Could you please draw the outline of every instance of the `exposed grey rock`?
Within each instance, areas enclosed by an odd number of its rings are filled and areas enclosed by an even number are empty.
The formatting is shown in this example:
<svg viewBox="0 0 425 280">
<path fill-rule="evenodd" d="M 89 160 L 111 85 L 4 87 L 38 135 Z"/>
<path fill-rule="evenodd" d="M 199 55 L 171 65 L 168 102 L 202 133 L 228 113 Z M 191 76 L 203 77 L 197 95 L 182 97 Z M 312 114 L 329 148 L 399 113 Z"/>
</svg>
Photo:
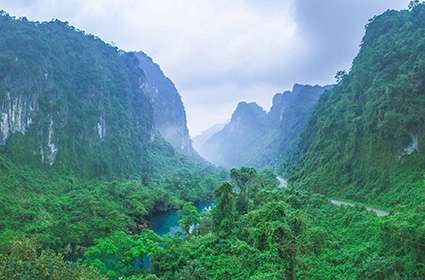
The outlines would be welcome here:
<svg viewBox="0 0 425 280">
<path fill-rule="evenodd" d="M 53 129 L 54 122 L 52 118 L 51 117 L 49 124 L 48 130 L 48 134 L 47 149 L 48 147 L 47 154 L 47 160 L 49 165 L 53 165 L 53 164 L 55 161 L 58 150 L 58 149 L 55 143 L 54 142 L 54 127 Z"/>
<path fill-rule="evenodd" d="M 0 144 L 4 145 L 6 142 L 9 136 L 17 132 L 24 134 L 32 122 L 32 113 L 38 109 L 38 99 L 36 94 L 18 94 L 7 92 L 0 100 Z"/>
<path fill-rule="evenodd" d="M 106 136 L 106 121 L 104 116 L 102 115 L 100 115 L 99 120 L 97 124 L 97 129 L 98 135 L 100 139 L 104 139 Z"/>
<path fill-rule="evenodd" d="M 193 155 L 194 152 L 188 130 L 185 110 L 180 96 L 173 82 L 167 77 L 165 75 L 159 66 L 148 56 L 143 52 L 137 52 L 136 55 L 139 61 L 140 68 L 142 69 L 145 74 L 145 79 L 143 84 L 141 85 L 152 104 L 154 121 L 155 126 L 158 130 L 163 138 L 169 142 L 176 150 L 188 155 Z"/>
<path fill-rule="evenodd" d="M 295 84 L 292 90 L 276 94 L 273 98 L 273 105 L 268 113 L 255 103 L 249 103 L 243 102 L 239 103 L 229 123 L 220 131 L 209 137 L 199 149 L 200 153 L 207 159 L 216 164 L 226 167 L 236 167 L 244 165 L 259 167 L 263 167 L 274 163 L 288 155 L 293 146 L 297 143 L 299 136 L 309 117 L 315 105 L 324 91 L 331 87 L 326 87 Z"/>
<path fill-rule="evenodd" d="M 411 141 L 409 145 L 402 150 L 401 156 L 411 155 L 412 154 L 416 151 L 417 151 L 418 147 L 418 137 L 417 133 L 410 133 Z"/>
</svg>

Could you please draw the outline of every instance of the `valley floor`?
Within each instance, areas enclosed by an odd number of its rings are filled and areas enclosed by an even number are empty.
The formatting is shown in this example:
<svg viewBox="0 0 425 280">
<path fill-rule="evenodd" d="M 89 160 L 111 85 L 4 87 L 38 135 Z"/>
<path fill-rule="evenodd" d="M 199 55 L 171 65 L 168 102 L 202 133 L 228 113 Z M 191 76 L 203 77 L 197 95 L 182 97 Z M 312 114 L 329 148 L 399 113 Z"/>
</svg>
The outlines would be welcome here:
<svg viewBox="0 0 425 280">
<path fill-rule="evenodd" d="M 22 279 L 21 274 L 30 279 L 39 279 L 40 275 L 59 273 L 81 279 L 164 279 L 227 279 L 231 280 L 292 279 L 408 279 L 425 277 L 425 247 L 423 227 L 425 219 L 425 208 L 410 209 L 405 207 L 393 209 L 389 215 L 378 215 L 373 211 L 365 211 L 364 207 L 330 199 L 318 194 L 310 193 L 289 187 L 284 179 L 266 171 L 258 172 L 253 169 L 243 168 L 231 172 L 231 181 L 220 184 L 215 192 L 215 207 L 210 211 L 199 213 L 195 206 L 171 196 L 169 187 L 153 188 L 129 181 L 116 184 L 95 183 L 89 189 L 82 187 L 70 192 L 73 187 L 66 181 L 61 181 L 66 195 L 62 197 L 54 194 L 47 200 L 38 201 L 11 194 L 22 202 L 7 206 L 4 199 L 0 200 L 6 206 L 2 211 L 29 201 L 37 202 L 37 208 L 26 206 L 37 215 L 25 225 L 23 215 L 31 213 L 20 208 L 3 215 L 0 248 L 0 279 Z M 178 223 L 179 230 L 172 236 L 142 228 L 136 231 L 126 226 L 126 216 L 131 218 L 144 207 L 165 207 L 165 201 L 172 201 L 179 210 L 173 214 L 173 224 Z M 79 199 L 73 201 L 85 201 L 84 205 L 65 204 L 75 194 Z M 23 178 L 13 176 L 1 182 L 16 183 Z M 74 259 L 78 262 L 69 262 L 53 251 L 68 253 L 67 259 Z M 58 215 L 57 222 L 46 220 L 52 214 Z M 54 262 L 63 267 L 60 273 L 55 266 L 47 265 Z M 84 237 L 95 242 L 79 242 Z M 33 266 L 34 270 L 28 270 L 24 268 Z M 54 211 L 60 205 L 60 213 Z M 24 224 L 12 224 L 17 220 Z M 4 188 L 2 195 L 8 194 Z M 80 221 L 77 225 L 73 219 Z M 149 263 L 144 262 L 148 257 Z"/>
</svg>

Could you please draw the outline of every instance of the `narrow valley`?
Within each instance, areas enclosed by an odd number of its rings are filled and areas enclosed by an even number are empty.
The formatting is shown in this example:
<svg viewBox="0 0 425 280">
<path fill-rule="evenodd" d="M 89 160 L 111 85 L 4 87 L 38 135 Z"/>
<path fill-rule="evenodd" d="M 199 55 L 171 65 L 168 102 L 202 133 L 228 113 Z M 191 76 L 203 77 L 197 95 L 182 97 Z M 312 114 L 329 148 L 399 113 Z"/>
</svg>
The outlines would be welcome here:
<svg viewBox="0 0 425 280">
<path fill-rule="evenodd" d="M 201 280 L 390 279 L 425 279 L 425 2 L 397 0 L 385 2 L 345 1 L 314 2 L 310 1 L 231 1 L 123 1 L 118 5 L 109 1 L 5 1 L 0 4 L 12 12 L 0 11 L 0 280 Z M 42 20 L 53 13 L 62 19 Z M 363 27 L 361 42 L 356 32 Z"/>
</svg>

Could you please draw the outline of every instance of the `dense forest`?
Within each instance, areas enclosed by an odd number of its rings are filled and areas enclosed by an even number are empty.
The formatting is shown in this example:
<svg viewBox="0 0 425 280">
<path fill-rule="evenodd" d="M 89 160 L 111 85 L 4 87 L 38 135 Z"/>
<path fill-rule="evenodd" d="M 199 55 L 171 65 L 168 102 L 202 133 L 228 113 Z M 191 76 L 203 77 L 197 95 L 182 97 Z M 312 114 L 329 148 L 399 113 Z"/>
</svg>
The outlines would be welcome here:
<svg viewBox="0 0 425 280">
<path fill-rule="evenodd" d="M 407 10 L 387 12 L 370 20 L 358 54 L 350 70 L 337 72 L 337 84 L 326 91 L 322 88 L 295 126 L 287 127 L 295 137 L 278 138 L 287 145 L 277 146 L 275 162 L 270 168 L 256 169 L 248 167 L 231 168 L 228 172 L 200 160 L 187 141 L 184 111 L 176 109 L 180 118 L 179 139 L 188 145 L 181 153 L 175 149 L 176 143 L 168 143 L 155 122 L 154 108 L 149 96 L 159 96 L 152 79 L 150 83 L 136 54 L 122 51 L 57 20 L 43 23 L 14 18 L 2 11 L 0 18 L 0 97 L 0 279 L 125 279 L 129 280 L 220 279 L 238 280 L 295 279 L 425 279 L 425 158 L 423 149 L 425 108 L 425 5 L 413 0 Z M 153 229 L 154 216 L 169 211 L 178 214 L 178 230 L 161 235 Z M 174 103 L 181 105 L 178 94 L 171 82 L 162 77 L 172 89 Z M 199 210 L 197 204 L 213 200 L 213 207 Z M 266 117 L 265 112 L 256 107 L 250 117 Z M 377 215 L 371 207 L 385 210 L 385 215 Z M 160 103 L 168 103 L 164 94 Z M 344 199 L 344 203 L 335 203 L 335 199 Z M 287 185 L 278 174 L 288 179 Z"/>
<path fill-rule="evenodd" d="M 349 207 L 335 208 L 325 196 L 294 189 L 279 188 L 272 173 L 266 171 L 258 173 L 254 169 L 243 168 L 239 170 L 231 169 L 231 182 L 223 183 L 216 191 L 216 205 L 211 212 L 201 217 L 199 226 L 183 239 L 177 238 L 163 241 L 165 245 L 159 249 L 154 258 L 153 272 L 161 279 L 400 279 L 412 279 L 424 277 L 425 254 L 423 225 L 425 220 L 423 214 L 425 204 L 420 205 L 422 212 L 403 212 L 399 210 L 384 218 L 378 217 L 360 207 Z M 199 220 L 192 212 L 189 216 L 194 222 Z M 406 223 L 399 224 L 401 217 Z M 183 212 L 182 219 L 187 218 Z"/>
<path fill-rule="evenodd" d="M 425 260 L 423 240 L 424 204 L 421 212 L 403 212 L 399 210 L 384 218 L 377 216 L 361 207 L 334 207 L 325 196 L 298 190 L 279 187 L 272 172 L 268 171 L 258 172 L 251 168 L 231 169 L 231 181 L 223 183 L 215 190 L 216 206 L 210 211 L 199 214 L 191 203 L 183 204 L 179 212 L 181 225 L 185 232 L 180 235 L 160 236 L 146 229 L 136 234 L 123 230 L 117 225 L 111 233 L 97 239 L 87 248 L 78 248 L 85 252 L 78 263 L 63 260 L 63 256 L 46 249 L 42 239 L 29 239 L 22 234 L 6 231 L 2 232 L 0 275 L 5 279 L 40 279 L 47 274 L 52 279 L 117 279 L 119 275 L 127 279 L 411 279 L 423 277 Z M 143 257 L 150 257 L 152 265 L 143 269 Z M 136 211 L 132 209 L 125 209 L 127 213 Z M 399 219 L 404 219 L 406 223 L 400 224 Z M 120 194 L 116 191 L 114 199 Z"/>
<path fill-rule="evenodd" d="M 0 120 L 0 205 L 1 279 L 35 279 L 49 276 L 54 279 L 93 279 L 93 270 L 82 271 L 67 261 L 80 259 L 87 248 L 97 240 L 119 230 L 129 234 L 139 233 L 149 225 L 150 217 L 156 213 L 178 208 L 188 201 L 196 202 L 210 198 L 216 185 L 225 175 L 218 169 L 202 161 L 194 161 L 177 151 L 158 133 L 149 98 L 144 92 L 145 74 L 134 54 L 124 52 L 63 22 L 56 20 L 49 22 L 30 22 L 24 18 L 16 19 L 3 12 L 0 16 Z M 17 260 L 22 257 L 23 264 Z"/>
<path fill-rule="evenodd" d="M 410 10 L 396 11 L 388 11 L 371 19 L 366 28 L 360 51 L 355 59 L 349 72 L 339 72 L 337 76 L 340 81 L 334 88 L 322 96 L 303 134 L 298 153 L 286 169 L 295 181 L 307 189 L 324 194 L 392 206 L 400 203 L 418 205 L 424 198 L 423 188 L 421 183 L 425 166 L 423 145 L 424 137 L 425 97 L 424 93 L 425 83 L 425 19 L 425 4 L 412 4 Z"/>
</svg>

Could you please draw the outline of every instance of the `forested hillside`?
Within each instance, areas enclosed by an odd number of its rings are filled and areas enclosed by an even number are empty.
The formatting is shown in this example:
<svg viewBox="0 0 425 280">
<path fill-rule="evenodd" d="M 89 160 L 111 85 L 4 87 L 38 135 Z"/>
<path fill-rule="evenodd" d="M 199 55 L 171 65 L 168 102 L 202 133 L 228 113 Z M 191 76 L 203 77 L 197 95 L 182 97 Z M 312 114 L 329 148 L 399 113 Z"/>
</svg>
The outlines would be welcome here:
<svg viewBox="0 0 425 280">
<path fill-rule="evenodd" d="M 86 269 L 63 260 L 78 260 L 93 242 L 118 230 L 134 235 L 149 226 L 151 215 L 177 208 L 187 201 L 194 202 L 210 198 L 220 177 L 219 171 L 201 162 L 194 162 L 163 139 L 154 119 L 151 101 L 145 92 L 146 76 L 136 56 L 122 51 L 61 21 L 31 22 L 24 18 L 17 19 L 1 11 L 0 19 L 0 279 L 46 279 L 47 275 L 51 279 L 104 279 L 91 269 Z M 182 129 L 187 132 L 185 121 Z"/>
<path fill-rule="evenodd" d="M 263 146 L 258 158 L 250 160 L 253 165 L 261 167 L 267 165 L 274 166 L 282 160 L 287 160 L 291 156 L 299 141 L 300 135 L 308 121 L 319 99 L 323 93 L 332 88 L 332 86 L 307 85 L 295 84 L 292 90 L 277 94 L 273 97 L 272 107 L 267 115 L 273 131 L 268 133 L 273 135 L 271 141 Z"/>
<path fill-rule="evenodd" d="M 302 137 L 298 158 L 292 165 L 292 179 L 308 189 L 330 195 L 341 196 L 354 199 L 394 205 L 401 202 L 415 205 L 423 199 L 423 188 L 417 182 L 422 180 L 425 167 L 425 150 L 423 145 L 425 132 L 425 4 L 412 4 L 411 10 L 395 11 L 388 11 L 371 19 L 367 26 L 359 54 L 354 60 L 350 72 L 339 72 L 337 77 L 340 81 L 333 89 L 322 96 Z"/>
<path fill-rule="evenodd" d="M 197 159 L 189 141 L 183 104 L 173 84 L 144 53 L 126 53 L 61 21 L 33 22 L 0 13 L 0 279 L 162 280 L 189 279 L 209 280 L 356 279 L 425 279 L 425 273 L 425 38 L 425 5 L 413 0 L 407 10 L 387 12 L 370 20 L 358 54 L 349 72 L 337 72 L 337 85 L 330 87 L 295 85 L 292 90 L 275 96 L 269 113 L 254 103 L 239 102 L 230 122 L 208 139 L 201 139 L 213 162 L 228 167 L 248 164 L 272 169 L 232 168 L 228 174 Z M 168 216 L 166 232 L 157 230 L 153 224 L 159 216 L 164 225 Z"/>
<path fill-rule="evenodd" d="M 336 207 L 324 196 L 291 188 L 287 189 L 278 186 L 273 174 L 267 171 L 259 173 L 249 167 L 230 171 L 232 180 L 221 185 L 216 191 L 216 206 L 212 211 L 201 216 L 197 212 L 181 211 L 181 221 L 189 220 L 200 225 L 184 239 L 176 238 L 162 240 L 165 246 L 157 248 L 153 264 L 153 272 L 161 279 L 259 279 L 330 279 L 422 279 L 425 275 L 425 260 L 423 224 L 425 220 L 423 203 L 417 205 L 417 212 L 399 208 L 390 216 L 381 218 L 361 207 Z"/>
<path fill-rule="evenodd" d="M 47 23 L 35 23 L 22 19 L 16 20 L 2 13 L 0 20 L 2 35 L 0 40 L 1 90 L 0 100 L 1 116 L 1 153 L 19 164 L 26 164 L 36 167 L 49 166 L 62 172 L 75 172 L 88 176 L 111 175 L 126 176 L 136 173 L 147 165 L 147 150 L 154 140 L 151 106 L 140 88 L 143 79 L 143 73 L 137 66 L 136 58 L 106 44 L 99 39 L 76 30 L 67 24 L 59 21 Z"/>
<path fill-rule="evenodd" d="M 53 169 L 65 173 L 73 173 L 90 177 L 126 177 L 136 174 L 158 174 L 173 166 L 189 163 L 174 152 L 156 131 L 163 127 L 156 128 L 150 97 L 146 95 L 146 76 L 134 54 L 126 53 L 106 44 L 98 38 L 77 30 L 65 23 L 58 21 L 35 23 L 22 19 L 14 19 L 3 13 L 0 18 L 0 23 L 2 35 L 0 39 L 0 121 L 0 153 L 17 163 L 39 168 Z M 183 132 L 179 151 L 191 150 L 185 119 L 184 108 L 179 107 L 182 112 L 180 128 Z M 171 101 L 179 97 L 161 90 L 162 99 Z"/>
</svg>

